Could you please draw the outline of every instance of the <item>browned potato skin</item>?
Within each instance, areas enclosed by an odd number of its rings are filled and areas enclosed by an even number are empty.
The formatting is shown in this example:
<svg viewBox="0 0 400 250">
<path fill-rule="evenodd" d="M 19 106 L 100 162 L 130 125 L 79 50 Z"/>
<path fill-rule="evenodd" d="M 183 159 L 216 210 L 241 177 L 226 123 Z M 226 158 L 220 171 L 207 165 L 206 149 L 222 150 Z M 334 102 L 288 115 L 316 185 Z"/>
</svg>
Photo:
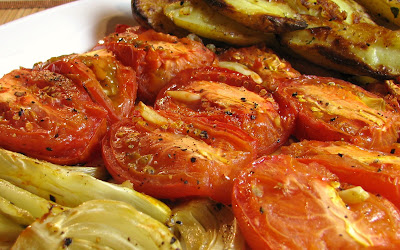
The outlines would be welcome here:
<svg viewBox="0 0 400 250">
<path fill-rule="evenodd" d="M 226 16 L 227 16 L 244 25 L 255 30 L 259 30 L 268 33 L 281 33 L 296 30 L 303 29 L 307 27 L 308 25 L 306 21 L 299 18 L 298 19 L 292 18 L 281 17 L 268 14 L 268 10 L 265 10 L 265 14 L 254 14 L 250 15 L 247 13 L 242 13 L 235 9 L 235 7 L 230 4 L 230 1 L 236 1 L 234 0 L 203 0 L 208 4 L 217 11 Z"/>
<path fill-rule="evenodd" d="M 143 26 L 154 29 L 159 32 L 168 33 L 180 37 L 187 36 L 189 32 L 175 25 L 168 17 L 164 15 L 163 10 L 166 5 L 176 2 L 180 2 L 180 0 L 131 0 L 132 13 L 137 22 Z"/>
<path fill-rule="evenodd" d="M 317 65 L 346 74 L 368 76 L 380 79 L 392 79 L 400 77 L 400 60 L 396 60 L 400 51 L 400 32 L 390 30 L 378 25 L 371 20 L 364 7 L 350 0 L 271 0 L 272 5 L 268 1 L 262 2 L 263 9 L 272 6 L 278 6 L 277 9 L 266 9 L 265 12 L 256 8 L 252 11 L 253 2 L 243 0 L 239 3 L 248 4 L 242 6 L 238 4 L 237 0 L 199 0 L 205 2 L 218 12 L 261 33 L 267 31 L 279 34 L 281 45 L 288 49 L 288 53 L 297 55 Z M 179 0 L 132 0 L 132 11 L 142 24 L 146 24 L 157 31 L 168 33 L 178 36 L 186 36 L 189 32 L 177 27 L 163 12 L 165 6 L 171 3 L 184 2 Z M 291 13 L 286 18 L 284 9 Z M 257 13 L 252 16 L 248 13 Z"/>
<path fill-rule="evenodd" d="M 370 16 L 366 11 L 365 8 L 352 0 L 321 0 L 317 1 L 309 0 L 288 0 L 288 2 L 293 2 L 296 4 L 292 5 L 300 14 L 301 12 L 301 17 L 305 19 L 309 25 L 308 27 L 315 27 L 327 25 L 329 26 L 329 21 L 334 21 L 343 23 L 347 24 L 360 23 L 374 23 Z"/>
<path fill-rule="evenodd" d="M 399 13 L 400 7 L 400 1 L 396 0 L 357 0 L 355 1 L 361 4 L 367 9 L 371 12 L 372 15 L 377 17 L 379 21 L 382 21 L 382 23 L 394 29 L 399 29 L 400 27 L 400 11 Z"/>
<path fill-rule="evenodd" d="M 201 37 L 237 46 L 246 46 L 265 42 L 269 44 L 276 42 L 275 36 L 271 33 L 269 34 L 253 30 L 223 15 L 208 5 L 202 0 L 187 0 L 183 1 L 172 3 L 164 7 L 164 14 L 168 17 L 178 26 L 196 34 Z"/>
<path fill-rule="evenodd" d="M 329 27 L 320 27 L 304 30 L 291 32 L 284 34 L 280 37 L 281 44 L 289 48 L 292 52 L 301 56 L 319 65 L 345 73 L 355 75 L 371 76 L 381 79 L 392 79 L 400 76 L 400 69 L 396 54 L 400 52 L 400 33 L 375 25 L 366 23 L 361 23 L 349 25 L 332 22 Z M 377 54 L 367 53 L 368 50 L 376 48 L 378 52 Z M 386 56 L 380 53 L 384 51 L 390 51 L 392 56 Z M 369 56 L 375 56 L 376 60 L 370 60 Z"/>
</svg>

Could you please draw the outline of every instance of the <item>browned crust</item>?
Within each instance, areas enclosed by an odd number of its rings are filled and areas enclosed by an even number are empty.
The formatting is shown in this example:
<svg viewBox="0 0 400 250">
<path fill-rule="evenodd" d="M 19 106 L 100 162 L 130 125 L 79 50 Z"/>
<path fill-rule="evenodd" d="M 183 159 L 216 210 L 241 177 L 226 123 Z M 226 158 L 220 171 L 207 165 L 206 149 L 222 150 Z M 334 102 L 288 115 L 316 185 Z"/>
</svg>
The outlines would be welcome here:
<svg viewBox="0 0 400 250">
<path fill-rule="evenodd" d="M 163 32 L 181 37 L 185 36 L 189 33 L 187 31 L 175 25 L 168 17 L 164 15 L 163 10 L 166 5 L 176 2 L 180 2 L 180 0 L 131 0 L 132 13 L 134 17 L 139 24 L 149 28 L 151 28 L 159 32 Z"/>
<path fill-rule="evenodd" d="M 339 36 L 334 36 L 334 33 L 331 27 L 323 27 L 307 29 L 313 36 L 320 40 L 332 40 L 328 47 L 327 43 L 322 45 L 312 43 L 308 46 L 300 45 L 298 46 L 292 43 L 289 44 L 280 39 L 283 45 L 287 47 L 296 54 L 302 55 L 304 58 L 324 67 L 348 74 L 357 75 L 366 75 L 374 77 L 378 79 L 392 79 L 399 76 L 390 67 L 386 67 L 383 65 L 369 65 L 356 57 L 351 50 L 352 47 L 366 48 L 368 43 L 373 44 L 375 41 L 373 35 L 369 40 L 367 36 L 362 42 L 351 41 Z M 381 32 L 380 36 L 382 37 L 391 36 L 387 34 L 384 29 L 379 29 Z"/>
<path fill-rule="evenodd" d="M 303 29 L 307 28 L 308 24 L 305 20 L 298 18 L 300 19 L 287 18 L 264 14 L 252 15 L 246 15 L 248 14 L 238 12 L 234 7 L 223 0 L 203 0 L 213 8 L 217 9 L 217 11 L 224 15 L 229 17 L 242 24 L 252 29 L 263 31 L 269 33 L 280 33 Z"/>
</svg>

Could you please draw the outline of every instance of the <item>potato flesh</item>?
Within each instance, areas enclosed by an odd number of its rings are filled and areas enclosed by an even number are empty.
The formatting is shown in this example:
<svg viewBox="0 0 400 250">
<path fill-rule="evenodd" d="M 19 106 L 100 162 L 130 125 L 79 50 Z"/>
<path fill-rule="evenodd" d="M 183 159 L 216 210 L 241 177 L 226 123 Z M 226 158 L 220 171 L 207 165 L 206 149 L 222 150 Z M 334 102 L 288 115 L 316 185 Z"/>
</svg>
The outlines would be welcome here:
<svg viewBox="0 0 400 250">
<path fill-rule="evenodd" d="M 168 17 L 178 26 L 203 37 L 237 45 L 247 45 L 259 43 L 274 38 L 272 34 L 265 34 L 251 30 L 236 22 L 220 14 L 199 0 L 193 0 L 189 1 L 185 1 L 182 5 L 180 2 L 167 5 L 164 9 L 164 13 Z"/>
<path fill-rule="evenodd" d="M 205 0 L 212 8 L 234 20 L 250 28 L 264 32 L 279 33 L 306 28 L 307 24 L 294 9 L 290 6 L 289 1 L 268 1 L 246 0 Z"/>
<path fill-rule="evenodd" d="M 392 78 L 400 75 L 400 61 L 398 57 L 400 50 L 400 34 L 379 26 L 363 23 L 350 25 L 336 25 L 328 28 L 324 27 L 304 30 L 287 33 L 281 36 L 281 42 L 288 47 L 294 52 L 313 62 L 335 70 L 349 74 L 360 75 L 368 75 L 381 78 Z"/>
<path fill-rule="evenodd" d="M 379 17 L 379 18 L 383 18 L 385 19 L 392 24 L 399 26 L 400 26 L 400 17 L 399 13 L 400 7 L 400 2 L 396 0 L 356 0 L 357 2 L 361 4 L 373 14 Z"/>
</svg>

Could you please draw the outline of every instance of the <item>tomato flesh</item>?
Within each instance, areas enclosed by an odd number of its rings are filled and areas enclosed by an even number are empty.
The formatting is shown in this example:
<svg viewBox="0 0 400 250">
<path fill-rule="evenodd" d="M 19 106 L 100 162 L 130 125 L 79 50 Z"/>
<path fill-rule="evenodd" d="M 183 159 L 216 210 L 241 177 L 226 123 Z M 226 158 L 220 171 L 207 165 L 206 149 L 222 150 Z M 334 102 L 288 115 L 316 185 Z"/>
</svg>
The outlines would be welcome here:
<svg viewBox="0 0 400 250">
<path fill-rule="evenodd" d="M 152 104 L 159 91 L 180 71 L 189 68 L 193 68 L 210 65 L 214 62 L 215 55 L 201 43 L 185 38 L 178 39 L 177 37 L 160 33 L 137 26 L 135 27 L 124 27 L 117 28 L 117 32 L 111 34 L 103 39 L 99 44 L 95 46 L 94 50 L 105 48 L 114 52 L 119 60 L 124 64 L 133 68 L 137 75 L 138 89 L 138 99 L 148 104 Z"/>
<path fill-rule="evenodd" d="M 400 214 L 398 209 L 386 199 L 370 194 L 369 198 L 354 205 L 347 205 L 339 196 L 334 184 L 339 182 L 338 178 L 321 165 L 316 163 L 304 164 L 287 155 L 276 155 L 263 157 L 254 162 L 252 167 L 245 171 L 234 183 L 232 203 L 233 203 L 233 210 L 248 244 L 255 249 L 328 249 L 326 248 L 361 249 L 367 247 L 399 248 L 400 230 Z"/>
<path fill-rule="evenodd" d="M 211 125 L 193 121 L 189 124 L 185 124 L 182 120 L 164 123 L 162 125 L 153 123 L 139 115 L 132 120 L 125 120 L 112 126 L 109 135 L 103 140 L 103 154 L 108 170 L 115 179 L 120 182 L 128 180 L 132 182 L 135 189 L 158 198 L 166 198 L 170 199 L 197 196 L 210 197 L 217 201 L 229 204 L 231 199 L 232 181 L 244 167 L 251 163 L 254 158 L 251 145 L 247 145 L 245 140 L 241 141 L 237 138 L 233 140 L 226 129 L 230 127 L 217 124 Z M 242 146 L 251 150 L 248 152 L 234 149 Z"/>
<path fill-rule="evenodd" d="M 73 164 L 86 162 L 96 155 L 100 142 L 106 131 L 106 111 L 92 101 L 83 88 L 77 86 L 70 80 L 58 74 L 45 70 L 41 71 L 20 69 L 5 75 L 0 81 L 0 146 L 6 149 L 23 153 L 29 156 L 60 164 Z"/>
<path fill-rule="evenodd" d="M 256 73 L 261 77 L 262 81 L 262 85 L 266 87 L 270 91 L 275 91 L 279 85 L 282 80 L 289 78 L 294 78 L 302 75 L 296 70 L 285 60 L 279 57 L 275 52 L 270 49 L 263 46 L 249 46 L 251 47 L 234 48 L 230 48 L 218 55 L 219 62 L 220 61 L 237 62 L 245 66 Z"/>
<path fill-rule="evenodd" d="M 257 84 L 249 77 L 227 69 L 212 67 L 204 67 L 206 68 L 191 69 L 180 72 L 158 96 L 154 108 L 188 117 L 205 117 L 209 120 L 214 121 L 218 121 L 233 125 L 243 130 L 256 140 L 258 154 L 261 155 L 272 153 L 281 145 L 286 142 L 294 125 L 294 113 L 289 106 L 282 107 L 273 99 L 272 95 L 261 86 Z"/>
<path fill-rule="evenodd" d="M 299 159 L 299 161 L 307 163 L 314 161 L 324 165 L 341 179 L 341 181 L 355 185 L 361 186 L 366 190 L 370 192 L 379 194 L 385 197 L 400 208 L 400 184 L 398 180 L 400 180 L 400 157 L 394 155 L 372 150 L 365 149 L 349 143 L 343 142 L 302 141 L 298 143 L 294 143 L 287 147 L 283 147 L 281 151 L 284 154 L 289 154 Z"/>
<path fill-rule="evenodd" d="M 130 116 L 133 110 L 136 98 L 137 89 L 136 76 L 134 71 L 129 67 L 122 65 L 111 52 L 104 50 L 89 52 L 89 53 L 64 56 L 57 58 L 52 58 L 47 62 L 37 65 L 36 68 L 41 69 L 46 69 L 63 75 L 71 79 L 83 87 L 84 87 L 94 102 L 98 103 L 108 111 L 109 121 L 112 123 Z"/>
<path fill-rule="evenodd" d="M 346 141 L 367 148 L 382 149 L 386 149 L 398 140 L 398 115 L 394 112 L 393 108 L 389 105 L 381 98 L 357 86 L 341 80 L 325 77 L 303 76 L 298 78 L 294 78 L 283 82 L 275 93 L 278 98 L 288 100 L 298 110 L 296 124 L 294 132 L 295 137 L 300 140 L 305 139 L 323 141 Z"/>
</svg>

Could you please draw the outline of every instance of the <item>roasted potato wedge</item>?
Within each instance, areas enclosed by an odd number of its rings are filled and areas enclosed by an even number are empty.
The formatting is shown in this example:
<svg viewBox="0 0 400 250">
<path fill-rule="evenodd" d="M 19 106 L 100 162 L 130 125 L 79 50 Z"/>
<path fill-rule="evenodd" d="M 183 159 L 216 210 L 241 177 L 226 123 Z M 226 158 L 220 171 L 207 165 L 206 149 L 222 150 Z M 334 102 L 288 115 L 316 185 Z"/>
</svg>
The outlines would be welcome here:
<svg viewBox="0 0 400 250">
<path fill-rule="evenodd" d="M 271 48 L 279 50 L 283 47 L 290 48 L 289 53 L 299 56 L 311 62 L 342 74 L 349 74 L 374 77 L 381 79 L 392 79 L 399 76 L 400 72 L 396 57 L 399 40 L 397 33 L 375 23 L 363 5 L 353 0 L 288 0 L 284 1 L 276 0 L 263 1 L 249 0 L 157 0 L 153 3 L 145 3 L 152 0 L 132 0 L 132 7 L 135 13 L 139 10 L 143 12 L 142 16 L 167 19 L 177 27 L 200 36 L 229 44 L 244 46 L 260 43 L 264 43 Z M 169 28 L 154 25 L 154 20 L 147 18 L 147 22 L 161 32 L 169 32 Z M 275 33 L 279 36 L 280 44 L 276 42 Z M 159 23 L 165 23 L 160 19 Z M 239 28 L 238 23 L 243 24 Z"/>
<path fill-rule="evenodd" d="M 177 26 L 166 16 L 164 14 L 163 10 L 166 5 L 176 2 L 179 4 L 180 0 L 131 0 L 132 14 L 138 23 L 144 26 L 149 27 L 157 31 L 172 34 L 181 37 L 188 35 L 189 33 L 188 31 Z"/>
<path fill-rule="evenodd" d="M 164 7 L 164 14 L 178 26 L 198 35 L 203 37 L 236 45 L 248 45 L 263 42 L 274 41 L 275 39 L 273 34 L 264 33 L 252 30 L 239 23 L 238 23 L 227 17 L 220 14 L 201 0 L 188 0 L 184 1 L 172 3 Z"/>
<path fill-rule="evenodd" d="M 307 22 L 301 18 L 299 14 L 291 7 L 289 1 L 265 1 L 243 0 L 205 0 L 211 7 L 224 15 L 229 17 L 240 23 L 249 27 L 255 30 L 259 30 L 264 32 L 279 33 L 307 28 Z"/>
<path fill-rule="evenodd" d="M 363 7 L 353 0 L 322 0 L 318 1 L 312 0 L 307 0 L 301 1 L 297 0 L 277 1 L 279 0 L 266 1 L 244 0 L 203 0 L 219 12 L 253 29 L 266 32 L 281 33 L 313 27 L 325 26 L 332 20 L 349 24 L 363 22 L 370 23 L 374 23 Z"/>
<path fill-rule="evenodd" d="M 397 26 L 400 26 L 400 1 L 396 0 L 356 0 L 357 2 L 361 4 L 373 15 L 383 18 L 388 21 L 388 22 Z"/>
<path fill-rule="evenodd" d="M 356 75 L 366 75 L 378 78 L 387 79 L 394 78 L 400 75 L 400 61 L 398 57 L 400 50 L 400 33 L 373 24 L 363 23 L 348 25 L 332 22 L 331 27 L 321 27 L 291 32 L 285 33 L 280 36 L 281 43 L 289 48 L 295 53 L 319 65 L 345 73 Z"/>
<path fill-rule="evenodd" d="M 309 0 L 302 1 L 294 0 L 289 0 L 285 2 L 291 2 L 291 6 L 299 13 L 300 13 L 303 19 L 307 20 L 309 28 L 314 27 L 329 25 L 330 21 L 334 21 L 339 22 L 346 24 L 361 23 L 367 23 L 374 24 L 374 22 L 364 7 L 353 0 L 319 0 L 321 1 Z"/>
</svg>

